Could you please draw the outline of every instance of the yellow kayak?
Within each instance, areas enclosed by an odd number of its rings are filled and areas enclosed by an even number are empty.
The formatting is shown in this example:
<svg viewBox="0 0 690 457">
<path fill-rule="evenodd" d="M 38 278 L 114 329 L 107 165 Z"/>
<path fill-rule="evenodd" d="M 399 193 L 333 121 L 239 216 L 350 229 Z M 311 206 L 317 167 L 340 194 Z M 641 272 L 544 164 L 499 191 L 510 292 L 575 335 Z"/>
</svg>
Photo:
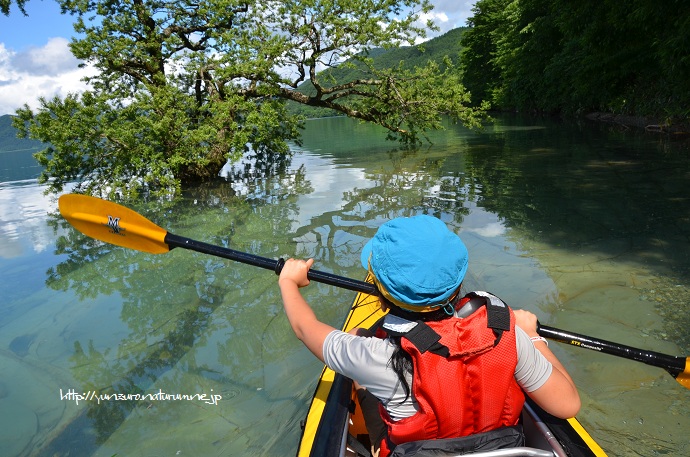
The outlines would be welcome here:
<svg viewBox="0 0 690 457">
<path fill-rule="evenodd" d="M 369 442 L 360 408 L 350 379 L 324 367 L 321 374 L 303 426 L 297 457 L 367 457 L 369 453 Z M 544 412 L 528 400 L 523 410 L 522 420 L 526 440 L 525 447 L 476 453 L 472 456 L 489 457 L 603 457 L 607 455 L 582 426 L 576 418 L 565 420 L 554 417 Z M 377 297 L 363 293 L 358 293 L 342 329 L 347 332 L 353 328 L 371 328 L 384 316 Z"/>
</svg>

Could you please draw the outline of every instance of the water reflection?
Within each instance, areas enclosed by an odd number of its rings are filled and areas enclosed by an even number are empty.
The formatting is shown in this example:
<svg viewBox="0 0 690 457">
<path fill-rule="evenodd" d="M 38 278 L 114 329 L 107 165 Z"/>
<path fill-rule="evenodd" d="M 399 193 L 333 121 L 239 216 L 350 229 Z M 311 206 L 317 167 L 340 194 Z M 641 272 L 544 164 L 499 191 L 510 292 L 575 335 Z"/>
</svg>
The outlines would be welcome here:
<svg viewBox="0 0 690 457">
<path fill-rule="evenodd" d="M 559 302 L 563 304 L 572 300 L 600 302 L 604 297 L 582 299 L 581 294 L 591 293 L 593 284 L 616 283 L 620 286 L 638 290 L 628 299 L 639 304 L 625 306 L 633 314 L 638 307 L 647 312 L 646 298 L 651 298 L 661 315 L 675 316 L 665 321 L 665 330 L 655 331 L 661 336 L 678 344 L 683 352 L 690 352 L 687 289 L 676 285 L 690 283 L 690 195 L 687 189 L 690 167 L 686 147 L 674 147 L 653 137 L 625 132 L 594 135 L 598 129 L 587 126 L 573 135 L 566 135 L 562 144 L 554 144 L 553 135 L 504 129 L 490 141 L 481 141 L 481 149 L 471 148 L 466 158 L 466 171 L 482 188 L 477 193 L 477 204 L 499 216 L 512 233 L 547 269 L 559 287 Z M 586 306 L 579 302 L 575 306 L 581 310 Z"/>
<path fill-rule="evenodd" d="M 448 124 L 449 131 L 435 137 L 433 146 L 424 151 L 396 150 L 371 128 L 340 118 L 312 122 L 293 158 L 260 155 L 228 169 L 225 180 L 188 189 L 182 199 L 172 202 L 139 201 L 132 208 L 173 233 L 271 258 L 283 256 L 315 257 L 317 269 L 355 278 L 363 276 L 358 253 L 380 224 L 393 217 L 423 213 L 439 216 L 464 239 L 472 256 L 467 288 L 487 288 L 515 306 L 531 309 L 546 323 L 635 346 L 676 354 L 688 351 L 688 255 L 687 158 L 675 148 L 661 151 L 664 163 L 647 160 L 657 149 L 645 139 L 589 128 L 580 130 L 564 125 L 511 120 L 478 136 Z M 64 221 L 35 216 L 35 227 L 48 240 L 40 252 L 22 250 L 39 281 L 30 290 L 5 286 L 9 302 L 1 307 L 0 366 L 8 374 L 0 384 L 0 408 L 11 406 L 17 420 L 6 426 L 19 440 L 11 455 L 277 455 L 294 454 L 300 426 L 320 366 L 293 336 L 282 310 L 274 276 L 270 272 L 181 249 L 160 255 L 143 254 L 98 243 L 64 227 Z M 690 398 L 663 370 L 582 350 L 555 345 L 560 357 L 569 365 L 586 403 L 580 418 L 612 455 L 643 455 L 686 450 L 689 420 L 682 407 Z M 71 402 L 57 399 L 59 388 L 114 394 L 157 393 L 222 395 L 220 403 L 143 401 Z M 353 294 L 315 283 L 305 291 L 322 319 L 339 326 Z M 19 283 L 27 270 L 13 258 L 0 262 L 0 273 Z M 0 201 L 0 212 L 16 217 L 10 208 L 37 205 L 29 194 Z M 33 230 L 14 229 L 15 245 L 30 246 Z M 24 400 L 32 389 L 34 402 Z"/>
<path fill-rule="evenodd" d="M 71 231 L 56 241 L 56 253 L 67 259 L 48 271 L 47 285 L 55 290 L 71 290 L 82 300 L 116 293 L 122 304 L 118 321 L 127 328 L 122 337 L 102 350 L 93 340 L 75 339 L 70 363 L 78 391 L 105 394 L 146 394 L 166 386 L 167 391 L 180 392 L 191 387 L 263 405 L 261 411 L 276 409 L 276 403 L 297 415 L 307 404 L 294 395 L 313 383 L 314 377 L 288 382 L 295 365 L 303 365 L 303 349 L 294 339 L 281 315 L 274 277 L 258 275 L 251 267 L 228 265 L 226 261 L 179 251 L 161 256 L 143 255 L 100 243 Z M 331 162 L 301 153 L 290 168 L 276 174 L 242 166 L 228 171 L 228 184 L 190 189 L 180 201 L 143 203 L 137 210 L 179 234 L 265 256 L 295 255 L 318 258 L 320 268 L 346 274 L 361 275 L 358 258 L 363 243 L 373 235 L 377 224 L 390 217 L 429 212 L 461 225 L 462 211 L 447 217 L 439 207 L 447 191 L 439 192 L 435 178 L 439 164 L 406 152 L 396 157 L 394 168 L 385 167 L 370 174 L 357 169 L 334 170 Z M 135 401 L 89 402 L 41 454 L 48 455 L 60 451 L 66 438 L 79 441 L 82 451 L 123 450 L 122 436 L 138 418 L 149 416 L 154 408 L 157 415 L 177 415 L 182 406 L 161 412 L 160 404 Z M 338 326 L 351 294 L 316 285 L 310 292 L 333 301 L 319 305 L 320 314 Z M 248 422 L 241 419 L 248 412 L 221 406 L 212 411 L 221 419 L 232 425 L 240 436 L 230 437 L 222 444 L 232 447 L 256 425 L 271 420 L 265 417 Z M 153 439 L 155 427 L 148 426 L 144 436 Z M 413 174 L 405 171 L 420 168 L 420 160 L 428 167 Z M 273 451 L 263 446 L 262 454 L 272 455 Z M 275 427 L 263 427 L 260 435 Z M 331 170 L 325 180 L 322 171 Z M 275 443 L 282 450 L 285 443 Z M 243 172 L 251 172 L 249 180 Z"/>
<path fill-rule="evenodd" d="M 621 243 L 625 243 L 627 251 L 635 254 L 639 263 L 652 268 L 687 276 L 690 257 L 687 245 L 690 216 L 690 203 L 686 187 L 690 171 L 687 155 L 682 149 L 659 151 L 650 137 L 615 135 L 587 138 L 589 127 L 579 136 L 566 136 L 567 143 L 554 147 L 552 134 L 538 135 L 512 131 L 495 136 L 490 143 L 482 142 L 481 151 L 471 150 L 467 157 L 467 172 L 483 188 L 477 199 L 478 204 L 505 219 L 509 227 L 525 227 L 537 238 L 555 246 L 577 250 L 600 250 L 611 256 L 621 255 Z M 659 155 L 657 160 L 650 156 L 652 150 Z"/>
<path fill-rule="evenodd" d="M 255 364 L 255 349 L 262 346 L 256 326 L 247 325 L 253 311 L 265 316 L 267 309 L 261 303 L 276 292 L 258 293 L 242 301 L 242 307 L 228 303 L 228 295 L 237 290 L 241 296 L 254 289 L 251 283 L 256 272 L 250 269 L 228 269 L 225 261 L 187 253 L 172 252 L 163 256 L 142 255 L 95 241 L 72 231 L 56 240 L 56 253 L 67 259 L 48 270 L 47 285 L 57 291 L 73 290 L 81 300 L 117 293 L 122 303 L 119 320 L 128 330 L 120 341 L 100 350 L 92 340 L 75 340 L 70 363 L 78 392 L 131 395 L 148 393 L 164 380 L 170 392 L 194 394 L 201 386 L 195 385 L 190 393 L 187 377 L 196 376 L 216 385 L 216 394 L 231 398 L 227 386 L 243 390 L 255 390 L 260 381 L 245 375 L 245 370 Z M 236 247 L 240 244 L 245 251 L 264 253 L 275 233 L 289 233 L 293 204 L 271 205 L 271 201 L 284 201 L 310 189 L 304 182 L 302 170 L 296 169 L 269 183 L 270 174 L 258 179 L 245 180 L 238 172 L 232 175 L 234 182 L 243 182 L 246 192 L 241 199 L 229 184 L 200 186 L 187 192 L 181 201 L 143 204 L 138 210 L 162 225 L 209 242 Z M 79 441 L 83 453 L 103 445 L 137 409 L 154 407 L 135 400 L 86 402 L 86 406 L 42 454 L 47 456 L 60 451 L 66 436 Z M 207 360 L 208 342 L 216 332 L 228 333 L 227 340 L 215 342 L 223 349 Z M 251 244 L 239 243 L 234 236 L 237 231 L 251 234 Z M 263 364 L 288 356 L 263 354 Z M 230 316 L 216 312 L 220 305 L 225 305 Z M 204 355 L 203 360 L 196 359 L 198 351 Z M 174 368 L 180 364 L 185 365 L 181 371 Z M 235 323 L 238 314 L 243 324 Z M 271 318 L 277 313 L 273 306 Z"/>
<path fill-rule="evenodd" d="M 0 245 L 0 258 L 14 258 L 31 253 L 40 253 L 52 244 L 53 232 L 44 223 L 45 214 L 52 210 L 54 200 L 36 191 L 35 181 L 16 181 L 12 182 L 0 182 L 0 237 L 3 241 Z M 30 231 L 30 237 L 25 235 Z"/>
</svg>

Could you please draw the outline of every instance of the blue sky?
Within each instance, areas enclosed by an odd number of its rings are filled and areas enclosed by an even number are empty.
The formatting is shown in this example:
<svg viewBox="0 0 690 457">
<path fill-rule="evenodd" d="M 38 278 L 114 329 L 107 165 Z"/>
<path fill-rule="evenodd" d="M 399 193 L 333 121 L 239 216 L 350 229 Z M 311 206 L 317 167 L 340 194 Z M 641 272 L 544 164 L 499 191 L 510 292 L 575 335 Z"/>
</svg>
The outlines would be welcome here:
<svg viewBox="0 0 690 457">
<path fill-rule="evenodd" d="M 44 46 L 49 38 L 62 37 L 69 39 L 74 33 L 72 24 L 74 19 L 68 15 L 61 15 L 59 5 L 54 0 L 29 0 L 25 7 L 28 17 L 21 14 L 14 4 L 9 17 L 0 14 L 0 42 L 5 44 L 5 47 L 19 52 L 29 46 Z"/>
<path fill-rule="evenodd" d="M 26 4 L 27 17 L 23 16 L 14 6 L 8 18 L 0 13 L 0 115 L 13 114 L 16 109 L 26 104 L 33 108 L 38 107 L 38 97 L 66 96 L 68 93 L 77 92 L 84 88 L 81 78 L 93 71 L 88 68 L 78 69 L 79 62 L 71 55 L 68 46 L 71 37 L 75 35 L 72 25 L 74 17 L 60 14 L 60 8 L 55 0 L 28 0 Z M 441 29 L 441 33 L 463 25 L 471 14 L 471 9 L 476 0 L 430 0 L 435 7 L 432 16 Z"/>
</svg>

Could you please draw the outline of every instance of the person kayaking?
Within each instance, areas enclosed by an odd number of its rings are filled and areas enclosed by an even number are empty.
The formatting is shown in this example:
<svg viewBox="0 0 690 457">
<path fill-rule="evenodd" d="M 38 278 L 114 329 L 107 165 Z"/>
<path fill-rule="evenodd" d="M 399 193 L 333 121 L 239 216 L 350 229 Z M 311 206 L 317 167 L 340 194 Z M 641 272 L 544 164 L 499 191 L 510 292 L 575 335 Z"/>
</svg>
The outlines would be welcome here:
<svg viewBox="0 0 690 457">
<path fill-rule="evenodd" d="M 375 335 L 363 329 L 346 333 L 320 321 L 299 291 L 310 283 L 307 274 L 314 260 L 288 259 L 281 271 L 278 282 L 286 314 L 295 334 L 315 356 L 333 370 L 354 380 L 375 453 L 385 456 L 424 455 L 420 449 L 433 447 L 432 455 L 440 455 L 439 450 L 451 452 L 496 449 L 523 445 L 524 439 L 519 422 L 525 394 L 548 413 L 561 418 L 573 417 L 580 409 L 580 399 L 576 386 L 564 367 L 549 349 L 547 341 L 538 335 L 536 315 L 525 310 L 513 310 L 494 294 L 478 291 L 462 295 L 460 291 L 468 266 L 468 251 L 461 239 L 438 218 L 421 215 L 393 219 L 380 226 L 373 238 L 367 242 L 361 254 L 362 264 L 372 275 L 383 305 L 389 311 Z"/>
</svg>

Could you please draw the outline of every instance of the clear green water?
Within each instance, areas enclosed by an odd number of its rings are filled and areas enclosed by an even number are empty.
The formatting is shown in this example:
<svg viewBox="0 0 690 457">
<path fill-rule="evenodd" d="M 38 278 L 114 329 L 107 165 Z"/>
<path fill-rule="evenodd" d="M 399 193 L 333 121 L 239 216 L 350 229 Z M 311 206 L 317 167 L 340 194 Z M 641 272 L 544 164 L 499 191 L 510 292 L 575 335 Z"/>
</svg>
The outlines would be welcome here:
<svg viewBox="0 0 690 457">
<path fill-rule="evenodd" d="M 233 180 L 188 190 L 183 200 L 172 203 L 141 202 L 133 208 L 172 233 L 271 258 L 286 256 L 315 257 L 317 269 L 360 279 L 359 250 L 380 224 L 390 218 L 423 212 L 439 216 L 463 238 L 471 254 L 468 288 L 490 289 L 512 305 L 536 312 L 544 324 L 650 350 L 685 356 L 690 352 L 690 167 L 687 144 L 600 125 L 574 125 L 507 117 L 481 134 L 453 126 L 433 137 L 434 145 L 418 152 L 394 151 L 377 129 L 342 119 L 311 120 L 292 160 L 253 168 L 235 167 Z M 275 275 L 268 271 L 180 249 L 156 256 L 103 245 L 77 234 L 53 214 L 56 204 L 26 175 L 6 173 L 10 180 L 0 184 L 0 453 L 4 456 L 294 456 L 303 418 L 321 366 L 294 337 L 281 310 Z M 628 360 L 552 343 L 578 384 L 584 402 L 580 420 L 611 456 L 690 455 L 690 393 L 663 370 Z M 321 319 L 340 326 L 354 293 L 314 283 L 305 292 Z M 73 393 L 151 394 L 139 401 L 81 399 L 78 404 Z M 165 401 L 152 396 L 163 393 L 196 396 L 193 400 Z"/>
</svg>

